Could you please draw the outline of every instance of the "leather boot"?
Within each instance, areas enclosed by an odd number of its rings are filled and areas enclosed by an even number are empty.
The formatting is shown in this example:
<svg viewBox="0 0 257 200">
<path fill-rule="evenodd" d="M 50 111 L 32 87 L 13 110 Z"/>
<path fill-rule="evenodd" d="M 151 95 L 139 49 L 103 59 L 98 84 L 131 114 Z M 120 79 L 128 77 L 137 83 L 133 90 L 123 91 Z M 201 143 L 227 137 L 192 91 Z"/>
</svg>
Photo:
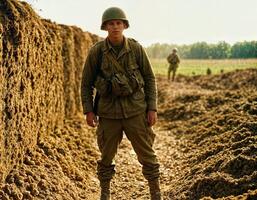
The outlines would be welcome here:
<svg viewBox="0 0 257 200">
<path fill-rule="evenodd" d="M 100 200 L 108 200 L 112 199 L 110 197 L 110 180 L 102 180 L 100 181 L 101 193 Z"/>
<path fill-rule="evenodd" d="M 159 180 L 157 177 L 157 179 L 149 180 L 148 182 L 150 191 L 151 199 L 152 200 L 159 200 L 163 199 L 161 197 L 160 187 Z"/>
</svg>

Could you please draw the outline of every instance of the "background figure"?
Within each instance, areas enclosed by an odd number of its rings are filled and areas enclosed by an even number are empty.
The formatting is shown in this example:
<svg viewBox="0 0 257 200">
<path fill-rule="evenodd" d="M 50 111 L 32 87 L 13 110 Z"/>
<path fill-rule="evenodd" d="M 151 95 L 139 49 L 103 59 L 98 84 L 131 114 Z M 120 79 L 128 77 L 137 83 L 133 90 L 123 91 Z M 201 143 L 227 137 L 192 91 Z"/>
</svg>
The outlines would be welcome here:
<svg viewBox="0 0 257 200">
<path fill-rule="evenodd" d="M 170 74 L 172 70 L 172 81 L 176 80 L 175 79 L 175 75 L 180 62 L 180 59 L 177 53 L 177 48 L 175 48 L 171 51 L 173 52 L 167 57 L 168 64 L 169 62 L 168 75 L 168 80 L 170 80 Z"/>
</svg>

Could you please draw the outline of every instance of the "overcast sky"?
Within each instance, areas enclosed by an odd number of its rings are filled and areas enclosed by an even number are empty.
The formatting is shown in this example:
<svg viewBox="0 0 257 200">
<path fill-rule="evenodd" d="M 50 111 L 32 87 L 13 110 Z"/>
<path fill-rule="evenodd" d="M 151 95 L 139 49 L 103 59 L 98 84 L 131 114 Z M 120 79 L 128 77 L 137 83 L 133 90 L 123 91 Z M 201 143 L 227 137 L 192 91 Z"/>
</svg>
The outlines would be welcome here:
<svg viewBox="0 0 257 200">
<path fill-rule="evenodd" d="M 100 30 L 101 20 L 102 14 L 107 7 L 118 6 L 124 10 L 130 23 L 130 28 L 123 33 L 128 37 L 134 38 L 145 46 L 155 43 L 190 44 L 201 41 L 205 41 L 209 43 L 216 43 L 219 41 L 225 41 L 232 44 L 239 41 L 244 41 L 257 40 L 257 0 L 25 0 L 30 3 L 36 12 L 42 17 L 58 23 L 69 25 L 75 25 L 81 28 L 85 31 L 88 31 L 103 37 L 106 37 L 106 32 Z"/>
</svg>

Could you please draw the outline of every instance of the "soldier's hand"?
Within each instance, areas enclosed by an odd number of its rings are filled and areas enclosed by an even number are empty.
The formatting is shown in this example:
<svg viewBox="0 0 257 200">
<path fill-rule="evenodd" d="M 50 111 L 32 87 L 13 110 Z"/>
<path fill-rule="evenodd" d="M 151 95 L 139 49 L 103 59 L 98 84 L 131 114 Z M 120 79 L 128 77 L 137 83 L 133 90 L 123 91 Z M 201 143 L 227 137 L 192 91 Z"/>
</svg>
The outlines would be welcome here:
<svg viewBox="0 0 257 200">
<path fill-rule="evenodd" d="M 152 126 L 156 123 L 157 119 L 157 112 L 155 111 L 148 111 L 147 116 L 148 125 L 151 127 Z"/>
<path fill-rule="evenodd" d="M 86 120 L 88 125 L 92 127 L 96 127 L 98 123 L 98 121 L 96 115 L 92 112 L 90 112 L 86 114 Z"/>
</svg>

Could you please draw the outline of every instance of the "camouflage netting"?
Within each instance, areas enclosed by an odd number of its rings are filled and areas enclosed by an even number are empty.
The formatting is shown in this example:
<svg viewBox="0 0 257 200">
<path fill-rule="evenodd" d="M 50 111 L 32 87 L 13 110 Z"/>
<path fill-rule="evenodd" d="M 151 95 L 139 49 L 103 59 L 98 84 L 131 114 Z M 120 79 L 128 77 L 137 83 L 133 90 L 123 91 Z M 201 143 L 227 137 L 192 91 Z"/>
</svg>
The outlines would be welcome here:
<svg viewBox="0 0 257 200">
<path fill-rule="evenodd" d="M 45 146 L 44 139 L 56 131 L 69 130 L 70 126 L 66 123 L 68 119 L 77 115 L 81 112 L 79 88 L 82 68 L 88 50 L 91 45 L 98 40 L 98 37 L 89 33 L 82 32 L 79 28 L 62 25 L 58 25 L 47 20 L 40 19 L 27 3 L 21 2 L 14 0 L 0 0 L 0 57 L 0 120 L 0 182 L 2 182 L 11 170 L 24 161 L 24 155 L 37 146 Z M 78 129 L 83 129 L 80 127 L 75 127 L 71 131 Z M 81 121 L 81 117 L 76 117 L 77 121 Z"/>
</svg>

